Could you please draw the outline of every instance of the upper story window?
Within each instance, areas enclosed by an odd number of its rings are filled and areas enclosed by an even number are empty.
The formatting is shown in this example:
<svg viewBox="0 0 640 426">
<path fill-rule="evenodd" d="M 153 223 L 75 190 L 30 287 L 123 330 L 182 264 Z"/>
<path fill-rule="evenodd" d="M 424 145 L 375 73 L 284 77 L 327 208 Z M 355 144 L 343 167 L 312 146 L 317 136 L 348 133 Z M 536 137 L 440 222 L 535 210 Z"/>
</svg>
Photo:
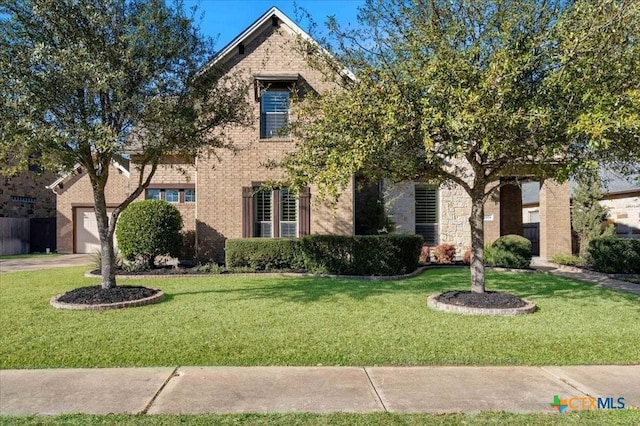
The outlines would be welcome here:
<svg viewBox="0 0 640 426">
<path fill-rule="evenodd" d="M 190 203 L 192 203 L 196 201 L 196 198 L 195 189 L 186 189 L 184 193 L 185 202 Z"/>
<path fill-rule="evenodd" d="M 260 130 L 262 139 L 275 138 L 285 138 L 289 136 L 288 128 L 289 122 L 290 91 L 286 88 L 269 88 L 262 91 L 260 98 L 261 119 Z"/>
</svg>

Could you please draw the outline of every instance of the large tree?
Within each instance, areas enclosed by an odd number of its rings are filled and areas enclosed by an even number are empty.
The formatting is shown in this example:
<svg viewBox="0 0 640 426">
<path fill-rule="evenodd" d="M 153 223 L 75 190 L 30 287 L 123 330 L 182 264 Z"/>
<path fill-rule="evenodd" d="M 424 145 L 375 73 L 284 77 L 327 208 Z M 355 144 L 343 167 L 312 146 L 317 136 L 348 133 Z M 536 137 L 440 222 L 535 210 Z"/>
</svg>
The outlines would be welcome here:
<svg viewBox="0 0 640 426">
<path fill-rule="evenodd" d="M 636 0 L 600 0 L 576 1 L 552 0 L 369 0 L 360 10 L 358 27 L 345 30 L 329 19 L 329 42 L 322 50 L 310 42 L 303 46 L 313 64 L 340 87 L 298 102 L 293 130 L 300 138 L 297 151 L 282 162 L 296 187 L 312 181 L 320 185 L 324 195 L 336 196 L 356 172 L 378 179 L 409 180 L 428 179 L 460 185 L 471 198 L 471 290 L 478 293 L 485 290 L 483 258 L 485 201 L 502 185 L 524 177 L 565 179 L 572 167 L 588 165 L 597 146 L 611 148 L 638 141 L 638 89 L 640 85 L 640 3 Z"/>
<path fill-rule="evenodd" d="M 195 155 L 203 150 L 230 146 L 223 129 L 228 125 L 248 122 L 250 118 L 245 85 L 234 76 L 224 74 L 214 66 L 202 67 L 211 57 L 212 42 L 203 37 L 179 1 L 171 7 L 161 0 L 0 0 L 0 113 L 2 120 L 0 139 L 0 154 L 12 171 L 25 167 L 28 158 L 36 155 L 47 169 L 66 173 L 78 164 L 87 172 L 92 186 L 102 254 L 102 288 L 111 288 L 116 285 L 114 262 L 113 236 L 118 215 L 146 188 L 163 156 L 168 153 Z M 108 216 L 105 193 L 111 163 L 115 156 L 135 151 L 139 177 L 130 194 Z"/>
</svg>

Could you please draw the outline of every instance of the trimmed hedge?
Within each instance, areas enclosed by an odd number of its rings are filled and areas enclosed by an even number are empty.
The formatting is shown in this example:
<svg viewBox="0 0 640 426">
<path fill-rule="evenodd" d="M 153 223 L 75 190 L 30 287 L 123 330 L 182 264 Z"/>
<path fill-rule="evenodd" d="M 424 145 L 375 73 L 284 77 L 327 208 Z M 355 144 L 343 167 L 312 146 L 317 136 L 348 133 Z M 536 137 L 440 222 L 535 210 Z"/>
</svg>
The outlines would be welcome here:
<svg viewBox="0 0 640 426">
<path fill-rule="evenodd" d="M 231 239 L 227 240 L 225 245 L 226 267 L 231 268 L 237 267 L 250 268 L 255 271 L 278 270 L 298 270 L 305 269 L 302 255 L 301 240 L 297 239 L 248 238 L 244 239 Z"/>
<path fill-rule="evenodd" d="M 178 256 L 182 247 L 183 239 L 181 232 L 183 221 L 180 213 L 174 205 L 162 200 L 145 200 L 132 203 L 119 216 L 116 232 L 119 250 L 127 260 L 139 260 L 149 267 L 153 266 L 155 257 L 161 255 Z"/>
<path fill-rule="evenodd" d="M 531 241 L 521 236 L 512 234 L 503 236 L 496 240 L 492 245 L 491 254 L 493 266 L 511 268 L 529 268 L 532 257 L 532 246 Z"/>
<path fill-rule="evenodd" d="M 640 240 L 611 237 L 606 237 L 602 238 L 597 238 L 590 241 L 588 251 L 594 270 L 600 272 L 618 274 L 640 274 Z"/>
<path fill-rule="evenodd" d="M 316 273 L 344 275 L 399 275 L 414 271 L 418 265 L 418 259 L 423 241 L 420 235 L 385 235 L 353 236 L 319 235 L 308 236 L 298 239 L 265 239 L 259 238 L 227 240 L 225 248 L 226 252 L 226 267 L 231 268 L 239 268 L 248 267 L 254 270 L 304 270 Z"/>
</svg>

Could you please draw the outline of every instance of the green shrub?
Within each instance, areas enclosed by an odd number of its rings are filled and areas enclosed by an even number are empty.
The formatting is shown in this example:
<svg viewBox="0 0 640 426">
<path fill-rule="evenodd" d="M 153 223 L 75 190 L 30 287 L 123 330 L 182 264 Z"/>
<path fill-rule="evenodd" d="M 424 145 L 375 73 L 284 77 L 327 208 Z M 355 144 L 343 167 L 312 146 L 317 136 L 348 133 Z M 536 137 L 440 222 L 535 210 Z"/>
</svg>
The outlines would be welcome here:
<svg viewBox="0 0 640 426">
<path fill-rule="evenodd" d="M 422 237 L 413 235 L 394 235 L 357 236 L 315 235 L 297 239 L 244 239 L 226 240 L 226 267 L 235 270 L 248 267 L 255 271 L 266 270 L 305 270 L 317 273 L 348 275 L 395 275 L 411 272 L 417 268 L 419 255 L 422 245 Z"/>
<path fill-rule="evenodd" d="M 304 264 L 299 239 L 247 238 L 249 239 L 230 239 L 226 241 L 225 250 L 226 265 L 228 268 L 249 267 L 254 271 L 277 270 L 297 270 L 304 269 Z"/>
<path fill-rule="evenodd" d="M 593 268 L 597 271 L 607 273 L 630 274 L 640 274 L 640 240 L 628 239 L 624 239 L 613 237 L 605 237 L 591 240 L 588 249 Z"/>
<path fill-rule="evenodd" d="M 550 260 L 554 263 L 571 266 L 577 266 L 579 267 L 584 266 L 585 262 L 581 257 L 568 254 L 564 253 L 557 253 L 552 256 Z"/>
<path fill-rule="evenodd" d="M 532 256 L 532 243 L 527 239 L 518 235 L 505 235 L 496 240 L 492 245 L 493 266 L 512 268 L 529 268 Z"/>
<path fill-rule="evenodd" d="M 483 249 L 483 263 L 486 265 L 494 265 L 494 252 L 493 248 L 491 244 L 486 244 Z"/>
<path fill-rule="evenodd" d="M 302 249 L 306 267 L 310 272 L 343 275 L 399 275 L 414 271 L 418 265 L 418 260 L 422 247 L 422 237 L 414 235 L 387 234 L 389 235 L 349 236 L 321 235 L 308 236 L 302 239 Z"/>
<path fill-rule="evenodd" d="M 169 203 L 161 200 L 145 200 L 130 204 L 120 215 L 116 232 L 118 247 L 124 258 L 130 261 L 137 260 L 145 263 L 148 267 L 152 267 L 156 256 L 163 255 L 175 257 L 180 253 L 183 241 L 181 230 L 183 222 L 180 214 L 176 207 Z"/>
<path fill-rule="evenodd" d="M 98 270 L 100 270 L 102 266 L 102 252 L 100 248 L 91 256 L 92 258 L 93 266 Z M 123 259 L 117 247 L 114 250 L 114 265 L 118 268 L 122 268 L 123 264 Z"/>
<path fill-rule="evenodd" d="M 434 250 L 435 262 L 441 264 L 449 264 L 453 263 L 455 257 L 456 249 L 454 245 L 450 244 L 443 243 L 438 245 Z"/>
</svg>

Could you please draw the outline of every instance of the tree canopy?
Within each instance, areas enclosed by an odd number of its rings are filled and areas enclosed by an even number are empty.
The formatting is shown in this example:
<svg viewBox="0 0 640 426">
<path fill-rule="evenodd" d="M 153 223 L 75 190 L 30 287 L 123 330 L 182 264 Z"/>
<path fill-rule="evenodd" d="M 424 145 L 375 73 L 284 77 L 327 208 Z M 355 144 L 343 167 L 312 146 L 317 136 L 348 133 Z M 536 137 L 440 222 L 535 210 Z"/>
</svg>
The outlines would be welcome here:
<svg viewBox="0 0 640 426">
<path fill-rule="evenodd" d="M 194 155 L 206 149 L 230 146 L 223 133 L 226 125 L 249 122 L 250 116 L 246 96 L 246 83 L 212 66 L 203 67 L 212 56 L 212 42 L 202 37 L 189 14 L 178 0 L 172 8 L 160 0 L 0 0 L 0 113 L 3 119 L 0 134 L 0 155 L 12 166 L 10 172 L 24 167 L 30 155 L 37 155 L 48 170 L 66 172 L 79 163 L 88 174 L 92 184 L 102 250 L 103 288 L 115 286 L 113 267 L 113 234 L 118 215 L 149 183 L 162 156 L 167 153 Z M 135 152 L 140 177 L 132 192 L 112 213 L 110 223 L 107 214 L 104 191 L 109 175 L 109 167 L 114 157 L 126 152 Z"/>
<path fill-rule="evenodd" d="M 321 49 L 311 44 L 303 48 L 314 52 L 310 62 L 341 87 L 298 102 L 293 130 L 300 139 L 297 151 L 282 162 L 297 187 L 309 182 L 319 183 L 324 195 L 336 196 L 356 172 L 378 179 L 448 181 L 462 187 L 471 197 L 472 271 L 472 291 L 484 292 L 484 270 L 482 265 L 484 201 L 509 178 L 565 179 L 572 170 L 590 165 L 599 156 L 620 159 L 618 151 L 640 152 L 638 119 L 640 78 L 640 3 L 632 0 L 590 0 L 578 1 L 546 0 L 369 0 L 360 10 L 358 28 L 345 30 L 330 19 L 327 26 L 334 43 Z"/>
</svg>

